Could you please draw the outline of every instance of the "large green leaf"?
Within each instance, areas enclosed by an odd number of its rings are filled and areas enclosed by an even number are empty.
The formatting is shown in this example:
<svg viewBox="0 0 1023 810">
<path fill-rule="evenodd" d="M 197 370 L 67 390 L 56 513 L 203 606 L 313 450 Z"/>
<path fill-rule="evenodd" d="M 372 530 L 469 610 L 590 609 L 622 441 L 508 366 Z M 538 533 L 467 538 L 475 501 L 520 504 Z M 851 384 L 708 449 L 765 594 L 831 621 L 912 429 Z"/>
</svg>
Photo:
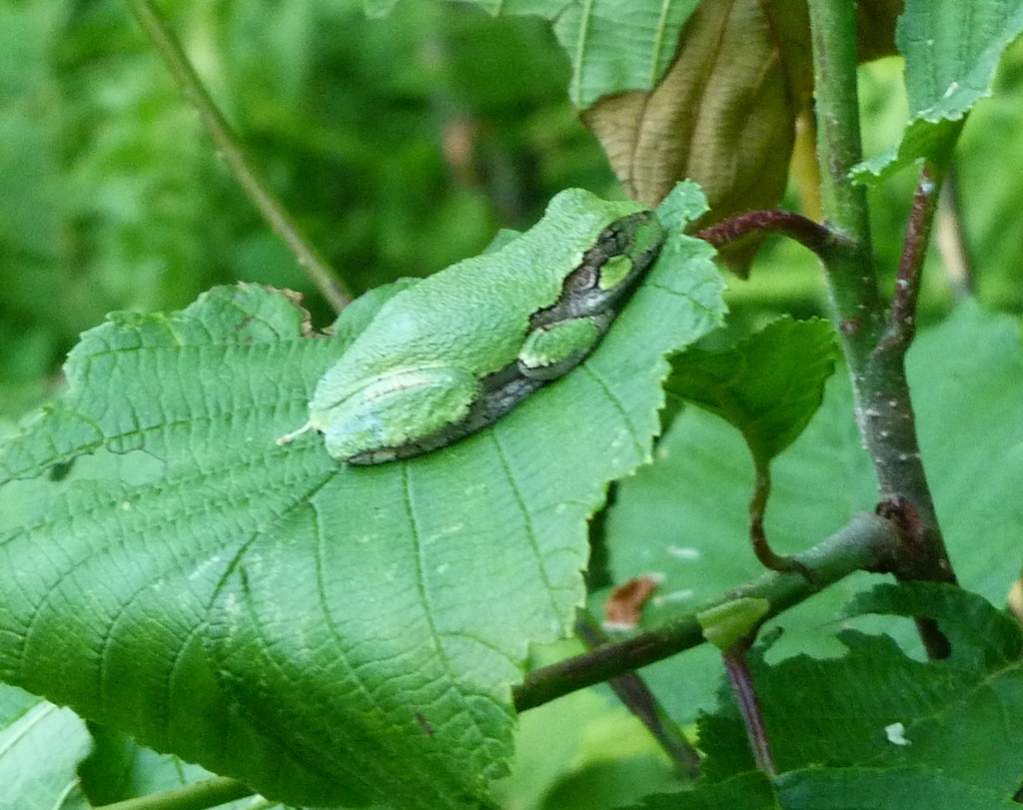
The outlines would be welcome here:
<svg viewBox="0 0 1023 810">
<path fill-rule="evenodd" d="M 77 770 L 79 764 L 89 753 L 92 741 L 84 722 L 69 709 L 56 706 L 12 686 L 0 685 L 0 797 L 0 806 L 25 810 L 70 810 L 88 806 L 79 788 Z"/>
<path fill-rule="evenodd" d="M 939 662 L 920 661 L 906 655 L 891 638 L 846 629 L 837 635 L 849 651 L 842 658 L 819 661 L 802 655 L 769 667 L 755 655 L 752 670 L 774 759 L 780 772 L 821 764 L 832 766 L 906 767 L 921 766 L 949 774 L 969 786 L 1009 799 L 1023 784 L 1023 767 L 1018 754 L 1023 748 L 1023 631 L 1011 617 L 994 609 L 986 600 L 952 586 L 915 583 L 904 586 L 882 586 L 856 600 L 853 613 L 870 612 L 902 616 L 925 615 L 937 619 L 952 645 L 952 656 Z M 745 728 L 733 705 L 701 720 L 701 746 L 708 755 L 704 772 L 713 780 L 752 768 Z"/>
<path fill-rule="evenodd" d="M 658 423 L 667 352 L 678 350 L 720 322 L 722 285 L 705 242 L 676 235 L 597 351 L 573 373 L 528 400 L 491 428 L 445 450 L 400 463 L 358 469 L 334 462 L 313 433 L 282 449 L 274 439 L 304 422 L 310 391 L 381 297 L 372 293 L 345 311 L 331 340 L 310 334 L 304 312 L 287 296 L 249 286 L 216 289 L 179 314 L 119 315 L 85 335 L 67 362 L 69 394 L 34 420 L 0 452 L 0 637 L 0 679 L 25 686 L 152 746 L 246 781 L 268 797 L 304 804 L 364 803 L 380 798 L 408 808 L 478 807 L 489 779 L 504 772 L 514 720 L 509 687 L 520 679 L 528 642 L 551 640 L 566 632 L 583 593 L 588 518 L 604 501 L 606 484 L 647 460 Z"/>
<path fill-rule="evenodd" d="M 650 90 L 658 83 L 674 59 L 683 25 L 700 0 L 635 0 L 626 4 L 613 0 L 469 0 L 493 15 L 536 15 L 551 21 L 558 40 L 567 53 L 573 69 L 569 92 L 573 104 L 580 109 L 587 108 L 600 98 L 630 90 Z M 363 0 L 367 13 L 376 16 L 388 13 L 400 0 Z"/>
<path fill-rule="evenodd" d="M 1021 564 L 1019 541 L 1023 528 L 1023 422 L 1010 416 L 1023 412 L 1023 357 L 1017 320 L 989 314 L 966 302 L 944 324 L 922 333 L 907 358 L 923 454 L 953 563 L 963 584 L 1000 604 Z M 612 575 L 617 583 L 651 571 L 665 576 L 656 596 L 645 610 L 644 619 L 652 624 L 756 576 L 761 571 L 747 540 L 747 503 L 752 482 L 752 465 L 740 435 L 721 420 L 698 409 L 686 409 L 658 445 L 657 462 L 621 484 L 606 524 Z M 843 526 L 856 512 L 870 509 L 878 496 L 873 471 L 854 424 L 851 388 L 844 373 L 831 379 L 822 407 L 800 438 L 773 463 L 773 494 L 767 517 L 767 534 L 776 550 L 788 554 L 805 548 Z M 831 635 L 844 602 L 876 577 L 860 573 L 820 593 L 777 620 L 787 632 L 771 652 L 776 657 L 807 649 L 819 654 L 841 654 Z M 720 664 L 718 657 L 703 648 L 647 669 L 648 676 L 681 718 L 711 704 Z M 673 688 L 682 679 L 687 689 Z"/>
<path fill-rule="evenodd" d="M 773 782 L 759 772 L 746 773 L 723 782 L 705 784 L 688 793 L 649 797 L 639 810 L 784 810 L 933 810 L 938 807 L 953 810 L 992 810 L 1017 808 L 1018 804 L 996 792 L 973 787 L 937 770 L 924 768 L 808 768 L 783 774 Z"/>
<path fill-rule="evenodd" d="M 996 68 L 1003 51 L 1023 29 L 1023 2 L 1016 0 L 908 0 L 897 27 L 896 42 L 906 60 L 905 79 L 911 118 L 898 145 L 891 150 L 858 166 L 852 174 L 860 182 L 875 182 L 920 158 L 946 159 L 954 145 L 964 119 L 976 102 L 989 95 Z"/>
</svg>

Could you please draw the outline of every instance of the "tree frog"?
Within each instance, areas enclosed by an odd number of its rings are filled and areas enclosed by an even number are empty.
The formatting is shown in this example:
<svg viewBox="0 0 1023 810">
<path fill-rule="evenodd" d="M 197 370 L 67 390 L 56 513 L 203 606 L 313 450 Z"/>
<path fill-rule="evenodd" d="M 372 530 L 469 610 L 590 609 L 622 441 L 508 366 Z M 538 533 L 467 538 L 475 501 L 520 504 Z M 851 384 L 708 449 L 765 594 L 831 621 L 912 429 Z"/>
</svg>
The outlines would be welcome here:
<svg viewBox="0 0 1023 810">
<path fill-rule="evenodd" d="M 607 202 L 581 189 L 568 189 L 553 197 L 542 219 L 525 233 L 503 241 L 497 250 L 465 260 L 420 281 L 403 280 L 400 290 L 387 299 L 338 360 L 319 381 L 309 406 L 309 423 L 277 441 L 283 444 L 310 427 L 323 433 L 327 452 L 338 460 L 357 465 L 376 464 L 433 451 L 490 425 L 537 389 L 569 372 L 595 348 L 635 283 L 655 259 L 666 234 L 654 213 L 633 202 Z"/>
</svg>

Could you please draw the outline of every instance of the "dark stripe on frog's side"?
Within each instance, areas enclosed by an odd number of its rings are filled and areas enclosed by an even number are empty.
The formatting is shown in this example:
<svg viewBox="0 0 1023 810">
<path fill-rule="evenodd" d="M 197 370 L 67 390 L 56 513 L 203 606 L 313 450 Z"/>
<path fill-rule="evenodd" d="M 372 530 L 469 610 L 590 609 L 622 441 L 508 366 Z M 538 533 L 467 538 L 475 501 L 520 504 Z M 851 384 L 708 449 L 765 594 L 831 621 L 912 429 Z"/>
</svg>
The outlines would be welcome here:
<svg viewBox="0 0 1023 810">
<path fill-rule="evenodd" d="M 517 374 L 517 367 L 513 364 L 507 368 L 483 379 L 483 392 L 472 406 L 466 418 L 417 441 L 396 447 L 375 449 L 346 459 L 348 463 L 355 465 L 369 465 L 421 455 L 451 444 L 492 424 L 536 390 L 545 385 L 546 381 L 526 378 Z M 510 374 L 508 369 L 516 369 L 516 374 Z"/>
<path fill-rule="evenodd" d="M 602 267 L 611 259 L 626 254 L 633 235 L 643 220 L 653 220 L 653 212 L 642 211 L 617 221 L 600 233 L 595 244 L 585 252 L 579 267 L 566 276 L 560 296 L 554 304 L 533 314 L 530 319 L 530 331 L 564 320 L 593 314 L 621 301 L 636 286 L 636 282 L 655 260 L 660 248 L 660 243 L 637 257 L 631 277 L 617 289 L 610 291 L 601 289 L 599 285 Z"/>
</svg>

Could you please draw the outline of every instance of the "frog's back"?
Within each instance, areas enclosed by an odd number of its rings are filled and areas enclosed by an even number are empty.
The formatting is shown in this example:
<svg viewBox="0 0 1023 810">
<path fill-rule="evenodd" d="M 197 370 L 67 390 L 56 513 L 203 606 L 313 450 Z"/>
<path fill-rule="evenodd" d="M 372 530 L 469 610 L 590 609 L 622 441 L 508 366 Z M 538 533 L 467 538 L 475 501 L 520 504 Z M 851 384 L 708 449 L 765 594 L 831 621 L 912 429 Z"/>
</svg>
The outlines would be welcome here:
<svg viewBox="0 0 1023 810">
<path fill-rule="evenodd" d="M 329 390 L 318 389 L 315 399 L 323 403 L 343 397 L 345 388 L 387 372 L 414 367 L 456 366 L 479 376 L 498 370 L 514 361 L 529 329 L 530 315 L 558 301 L 566 275 L 581 263 L 586 250 L 610 222 L 641 209 L 635 203 L 608 203 L 580 189 L 569 189 L 553 198 L 543 218 L 535 226 L 494 253 L 469 258 L 424 279 L 389 299 L 331 370 Z"/>
</svg>

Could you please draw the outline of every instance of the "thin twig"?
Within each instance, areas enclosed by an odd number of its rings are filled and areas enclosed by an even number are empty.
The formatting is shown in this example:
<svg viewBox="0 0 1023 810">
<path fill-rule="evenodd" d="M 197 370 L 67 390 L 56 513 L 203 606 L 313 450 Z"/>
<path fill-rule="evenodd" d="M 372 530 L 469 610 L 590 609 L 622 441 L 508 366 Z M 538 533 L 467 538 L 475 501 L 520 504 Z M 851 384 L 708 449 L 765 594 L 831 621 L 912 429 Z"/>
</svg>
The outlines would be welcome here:
<svg viewBox="0 0 1023 810">
<path fill-rule="evenodd" d="M 923 165 L 914 197 L 896 278 L 896 288 L 892 303 L 888 330 L 876 351 L 895 349 L 904 353 L 912 342 L 916 331 L 916 313 L 923 266 L 940 194 L 942 177 L 933 164 L 928 162 Z"/>
<path fill-rule="evenodd" d="M 696 236 L 709 242 L 716 248 L 720 248 L 745 237 L 755 234 L 776 233 L 786 236 L 803 245 L 821 257 L 840 245 L 840 237 L 828 228 L 798 213 L 780 210 L 755 210 L 734 216 L 718 222 L 697 232 Z"/>
<path fill-rule="evenodd" d="M 700 771 L 700 756 L 679 727 L 662 706 L 641 676 L 634 672 L 627 672 L 610 680 L 609 685 L 621 701 L 647 728 L 671 759 L 680 773 L 690 779 L 698 778 Z M 606 644 L 609 640 L 588 611 L 581 611 L 576 623 L 576 634 L 590 649 Z"/>
<path fill-rule="evenodd" d="M 834 582 L 857 570 L 887 570 L 892 556 L 898 549 L 898 532 L 891 523 L 876 516 L 861 513 L 855 516 L 842 530 L 810 549 L 794 556 L 796 560 L 812 573 L 813 583 L 801 574 L 771 572 L 714 600 L 715 605 L 743 597 L 764 598 L 770 603 L 769 618 L 817 593 L 818 589 Z M 519 712 L 535 707 L 577 690 L 602 682 L 702 644 L 705 640 L 697 615 L 711 605 L 705 605 L 692 613 L 619 642 L 603 645 L 588 652 L 533 671 L 514 692 L 514 703 Z"/>
<path fill-rule="evenodd" d="M 744 722 L 751 748 L 757 768 L 771 778 L 778 775 L 770 748 L 762 713 L 757 696 L 752 676 L 747 663 L 748 641 L 743 641 L 723 653 L 723 660 L 733 694 Z"/>
<path fill-rule="evenodd" d="M 218 777 L 175 789 L 101 806 L 96 810 L 206 810 L 255 794 L 252 789 L 235 780 L 223 777 Z"/>
<path fill-rule="evenodd" d="M 161 56 L 180 88 L 195 107 L 214 144 L 239 184 L 273 230 L 286 244 L 295 256 L 298 262 L 327 301 L 338 312 L 351 301 L 350 291 L 303 234 L 298 226 L 249 162 L 237 137 L 213 101 L 173 32 L 159 10 L 148 0 L 126 0 L 127 4 L 148 37 Z"/>
<path fill-rule="evenodd" d="M 774 571 L 798 572 L 812 581 L 812 573 L 799 563 L 797 559 L 791 556 L 780 555 L 773 551 L 768 541 L 764 524 L 766 515 L 766 509 L 771 490 L 771 479 L 769 462 L 764 462 L 754 454 L 755 481 L 754 492 L 749 505 L 749 530 L 751 543 L 755 554 L 763 566 Z"/>
</svg>

